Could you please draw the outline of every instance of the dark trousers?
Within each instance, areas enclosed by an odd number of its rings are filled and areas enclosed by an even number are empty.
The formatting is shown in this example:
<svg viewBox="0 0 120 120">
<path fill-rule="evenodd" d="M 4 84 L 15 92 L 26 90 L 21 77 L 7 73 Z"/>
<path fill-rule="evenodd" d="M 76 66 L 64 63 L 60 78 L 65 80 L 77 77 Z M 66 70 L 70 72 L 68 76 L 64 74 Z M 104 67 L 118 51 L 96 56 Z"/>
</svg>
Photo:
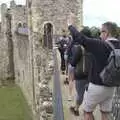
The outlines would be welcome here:
<svg viewBox="0 0 120 120">
<path fill-rule="evenodd" d="M 75 86 L 77 94 L 76 100 L 77 104 L 81 105 L 82 103 L 85 90 L 87 83 L 88 85 L 88 80 L 86 79 L 81 80 L 83 79 L 79 80 L 75 80 Z"/>
<path fill-rule="evenodd" d="M 64 51 L 59 49 L 61 60 L 61 71 L 65 71 L 66 68 L 65 65 L 64 52 Z"/>
</svg>

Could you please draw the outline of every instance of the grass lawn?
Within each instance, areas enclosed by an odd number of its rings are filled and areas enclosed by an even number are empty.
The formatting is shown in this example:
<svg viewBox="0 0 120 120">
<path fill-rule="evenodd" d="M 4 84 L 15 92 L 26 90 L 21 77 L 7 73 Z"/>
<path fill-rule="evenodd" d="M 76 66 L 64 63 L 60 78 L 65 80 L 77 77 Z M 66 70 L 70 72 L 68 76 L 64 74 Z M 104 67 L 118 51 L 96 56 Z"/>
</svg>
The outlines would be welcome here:
<svg viewBox="0 0 120 120">
<path fill-rule="evenodd" d="M 21 91 L 19 87 L 15 86 L 8 86 L 4 87 L 1 87 L 0 90 L 0 120 L 32 120 L 31 114 L 32 115 L 30 110 Z"/>
</svg>

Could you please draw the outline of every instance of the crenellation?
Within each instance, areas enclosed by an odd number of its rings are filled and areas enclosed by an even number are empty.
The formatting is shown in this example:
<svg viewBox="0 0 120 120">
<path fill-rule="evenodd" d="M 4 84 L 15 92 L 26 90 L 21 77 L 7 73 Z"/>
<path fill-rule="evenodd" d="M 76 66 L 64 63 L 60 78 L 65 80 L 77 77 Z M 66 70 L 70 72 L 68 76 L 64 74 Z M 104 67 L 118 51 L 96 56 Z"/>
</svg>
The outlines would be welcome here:
<svg viewBox="0 0 120 120">
<path fill-rule="evenodd" d="M 10 8 L 12 8 L 16 7 L 16 4 L 14 0 L 13 0 L 11 1 L 10 2 Z"/>
</svg>

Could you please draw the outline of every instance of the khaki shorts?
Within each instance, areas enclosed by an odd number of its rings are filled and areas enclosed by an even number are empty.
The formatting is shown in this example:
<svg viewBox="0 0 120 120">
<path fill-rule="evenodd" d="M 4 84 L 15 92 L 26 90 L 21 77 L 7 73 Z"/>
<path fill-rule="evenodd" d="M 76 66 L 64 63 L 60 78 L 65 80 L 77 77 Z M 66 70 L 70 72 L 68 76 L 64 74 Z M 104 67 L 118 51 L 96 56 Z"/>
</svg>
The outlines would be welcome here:
<svg viewBox="0 0 120 120">
<path fill-rule="evenodd" d="M 89 83 L 89 86 L 87 92 L 86 90 L 84 95 L 83 102 L 83 107 L 84 111 L 88 112 L 92 112 L 99 103 L 100 109 L 101 111 L 106 112 L 111 112 L 112 108 L 112 102 L 113 96 L 115 89 L 115 87 L 108 87 L 96 85 L 92 83 Z"/>
</svg>

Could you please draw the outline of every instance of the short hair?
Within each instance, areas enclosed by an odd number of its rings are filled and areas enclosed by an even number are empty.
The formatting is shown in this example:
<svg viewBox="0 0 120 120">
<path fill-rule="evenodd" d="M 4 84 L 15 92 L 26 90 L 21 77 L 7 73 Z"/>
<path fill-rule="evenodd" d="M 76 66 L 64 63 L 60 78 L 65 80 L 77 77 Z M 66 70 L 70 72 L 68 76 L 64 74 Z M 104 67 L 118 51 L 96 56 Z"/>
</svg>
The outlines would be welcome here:
<svg viewBox="0 0 120 120">
<path fill-rule="evenodd" d="M 108 31 L 111 35 L 112 37 L 116 37 L 116 36 L 118 32 L 118 27 L 116 23 L 112 22 L 106 22 L 102 24 L 102 25 L 106 27 Z"/>
</svg>

